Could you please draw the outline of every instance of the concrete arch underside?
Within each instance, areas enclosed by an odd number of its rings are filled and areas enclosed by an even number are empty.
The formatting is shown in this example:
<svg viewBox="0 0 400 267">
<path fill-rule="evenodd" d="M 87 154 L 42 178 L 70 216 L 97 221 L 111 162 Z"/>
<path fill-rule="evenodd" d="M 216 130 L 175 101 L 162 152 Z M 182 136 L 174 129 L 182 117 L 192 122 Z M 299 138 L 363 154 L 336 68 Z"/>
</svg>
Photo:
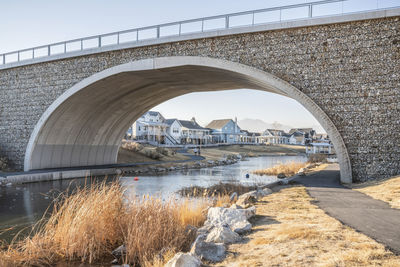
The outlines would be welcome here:
<svg viewBox="0 0 400 267">
<path fill-rule="evenodd" d="M 340 134 L 331 120 L 326 114 L 312 99 L 290 84 L 266 72 L 241 64 L 224 60 L 205 57 L 182 57 L 172 57 L 154 58 L 136 61 L 116 66 L 97 73 L 79 82 L 60 96 L 45 112 L 37 123 L 29 141 L 26 152 L 24 166 L 25 170 L 115 164 L 122 138 L 129 127 L 135 120 L 148 110 L 157 105 L 174 97 L 193 92 L 213 91 L 246 88 L 276 93 L 295 99 L 307 109 L 321 124 L 330 136 L 338 156 L 342 182 L 352 183 L 352 175 L 350 162 L 346 147 Z"/>
</svg>

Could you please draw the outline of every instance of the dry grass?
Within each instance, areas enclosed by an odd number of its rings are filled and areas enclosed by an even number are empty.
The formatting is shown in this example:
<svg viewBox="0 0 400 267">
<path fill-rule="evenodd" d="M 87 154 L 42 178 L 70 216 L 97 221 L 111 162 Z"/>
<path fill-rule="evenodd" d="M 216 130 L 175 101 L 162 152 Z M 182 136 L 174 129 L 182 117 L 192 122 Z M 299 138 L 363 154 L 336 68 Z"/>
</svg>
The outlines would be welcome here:
<svg viewBox="0 0 400 267">
<path fill-rule="evenodd" d="M 122 244 L 126 244 L 127 252 L 125 262 L 143 266 L 158 262 L 164 262 L 169 254 L 176 251 L 186 250 L 195 237 L 186 230 L 188 225 L 201 226 L 205 221 L 207 208 L 211 203 L 207 200 L 173 200 L 163 201 L 159 198 L 132 198 L 125 203 L 123 192 L 117 182 L 110 185 L 103 184 L 80 190 L 69 196 L 62 196 L 55 203 L 54 210 L 49 218 L 41 222 L 31 236 L 19 241 L 12 242 L 6 250 L 0 251 L 0 266 L 49 266 L 61 261 L 102 262 L 110 262 L 112 250 Z"/>
<path fill-rule="evenodd" d="M 247 241 L 243 243 L 230 245 L 228 249 L 229 255 L 225 261 L 215 266 L 322 266 L 394 266 L 399 266 L 400 258 L 384 248 L 384 246 L 364 235 L 342 224 L 311 203 L 312 200 L 303 186 L 284 186 L 279 188 L 279 192 L 266 197 L 256 204 L 257 215 L 253 222 L 253 230 L 247 237 Z"/>
<path fill-rule="evenodd" d="M 394 208 L 400 209 L 400 176 L 387 179 L 378 181 L 371 181 L 359 184 L 351 184 L 350 187 L 355 190 L 359 191 L 372 197 L 373 198 L 384 201 L 390 204 Z"/>
<path fill-rule="evenodd" d="M 185 187 L 179 190 L 178 192 L 181 196 L 186 197 L 206 197 L 229 196 L 235 192 L 239 195 L 257 189 L 257 185 L 244 185 L 238 182 L 233 182 L 223 183 L 221 182 L 208 187 L 195 186 Z"/>
<path fill-rule="evenodd" d="M 261 175 L 275 175 L 275 176 L 281 173 L 285 174 L 287 176 L 292 176 L 297 173 L 300 169 L 305 167 L 308 163 L 296 162 L 288 162 L 290 163 L 279 164 L 267 169 L 265 169 L 253 171 L 254 174 Z"/>
</svg>

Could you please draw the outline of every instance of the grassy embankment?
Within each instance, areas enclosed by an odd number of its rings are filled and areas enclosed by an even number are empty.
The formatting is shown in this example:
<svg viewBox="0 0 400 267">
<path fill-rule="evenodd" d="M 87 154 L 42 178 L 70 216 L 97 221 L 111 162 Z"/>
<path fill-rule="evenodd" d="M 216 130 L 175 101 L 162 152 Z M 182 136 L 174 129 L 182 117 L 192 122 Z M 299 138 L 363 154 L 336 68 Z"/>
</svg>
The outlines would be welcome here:
<svg viewBox="0 0 400 267">
<path fill-rule="evenodd" d="M 253 171 L 254 174 L 261 175 L 267 175 L 276 176 L 280 174 L 284 174 L 287 178 L 294 175 L 300 171 L 300 169 L 304 168 L 304 172 L 308 172 L 310 170 L 306 169 L 312 167 L 314 172 L 315 171 L 315 167 L 318 167 L 312 163 L 317 163 L 317 165 L 321 163 L 326 163 L 326 156 L 321 154 L 314 154 L 309 156 L 307 162 L 291 162 L 279 164 L 272 167 L 266 169 L 262 169 Z"/>
<path fill-rule="evenodd" d="M 369 181 L 364 183 L 356 184 L 352 184 L 348 186 L 353 189 L 363 193 L 376 199 L 381 200 L 390 204 L 394 208 L 400 209 L 400 176 L 399 176 L 377 181 Z"/>
<path fill-rule="evenodd" d="M 118 163 L 146 162 L 169 161 L 173 161 L 186 160 L 189 158 L 177 152 L 176 153 L 176 149 L 166 148 L 158 148 L 152 145 L 135 143 L 123 142 L 118 154 Z"/>
<path fill-rule="evenodd" d="M 264 198 L 256 204 L 257 214 L 253 221 L 253 230 L 242 243 L 229 245 L 228 250 L 228 258 L 215 266 L 327 266 L 399 266 L 400 257 L 387 250 L 380 244 L 368 237 L 342 224 L 335 219 L 329 216 L 312 203 L 313 199 L 308 195 L 304 186 L 282 186 L 274 189 L 275 193 Z"/>
<path fill-rule="evenodd" d="M 228 155 L 238 155 L 238 154 L 251 157 L 257 156 L 270 155 L 295 155 L 299 153 L 305 153 L 305 148 L 300 146 L 282 145 L 230 145 L 228 146 L 210 147 L 206 147 L 201 149 L 201 155 L 207 158 L 205 160 L 218 160 L 227 156 Z"/>
<path fill-rule="evenodd" d="M 122 244 L 126 245 L 126 254 L 122 261 L 136 265 L 145 266 L 161 265 L 173 255 L 175 251 L 187 251 L 195 236 L 186 230 L 188 225 L 201 226 L 206 218 L 207 207 L 212 203 L 207 199 L 201 199 L 196 201 L 185 199 L 178 201 L 172 199 L 164 202 L 161 198 L 146 197 L 142 198 L 134 197 L 126 200 L 123 191 L 117 183 L 109 185 L 102 184 L 79 190 L 72 195 L 60 197 L 55 203 L 53 211 L 49 219 L 44 219 L 37 225 L 31 235 L 19 241 L 14 241 L 8 245 L 3 244 L 4 249 L 0 251 L 0 266 L 46 266 L 53 265 L 58 262 L 73 261 L 93 263 L 99 262 L 108 263 L 112 260 L 111 251 Z M 223 205 L 221 198 L 219 203 L 213 203 L 217 205 Z"/>
</svg>

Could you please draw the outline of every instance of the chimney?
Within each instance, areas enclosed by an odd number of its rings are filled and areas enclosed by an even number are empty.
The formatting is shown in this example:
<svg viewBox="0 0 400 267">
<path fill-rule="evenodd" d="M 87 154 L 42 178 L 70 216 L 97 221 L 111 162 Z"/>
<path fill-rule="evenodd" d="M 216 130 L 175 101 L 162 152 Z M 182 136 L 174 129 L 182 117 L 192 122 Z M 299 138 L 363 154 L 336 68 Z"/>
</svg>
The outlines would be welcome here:
<svg viewBox="0 0 400 267">
<path fill-rule="evenodd" d="M 195 117 L 192 117 L 191 121 L 194 126 L 196 123 Z"/>
<path fill-rule="evenodd" d="M 237 130 L 237 117 L 235 117 L 235 126 L 234 131 L 236 134 Z"/>
</svg>

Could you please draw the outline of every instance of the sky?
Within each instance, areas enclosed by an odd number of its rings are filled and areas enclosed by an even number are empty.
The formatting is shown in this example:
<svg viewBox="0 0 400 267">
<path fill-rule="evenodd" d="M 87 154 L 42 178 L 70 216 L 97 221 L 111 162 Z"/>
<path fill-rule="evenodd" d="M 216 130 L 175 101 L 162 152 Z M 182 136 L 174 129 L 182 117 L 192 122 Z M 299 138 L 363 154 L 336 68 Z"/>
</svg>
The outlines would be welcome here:
<svg viewBox="0 0 400 267">
<path fill-rule="evenodd" d="M 0 54 L 26 48 L 88 36 L 182 20 L 278 6 L 309 2 L 313 0 L 249 0 L 243 1 L 235 0 L 149 0 L 145 1 L 129 0 L 17 0 L 11 1 L 3 0 L 0 5 L 1 20 L 0 27 Z M 166 117 L 179 117 L 183 119 L 189 119 L 194 116 L 203 124 L 215 118 L 230 118 L 237 117 L 241 119 L 247 118 L 258 119 L 268 122 L 278 122 L 295 127 L 307 127 L 319 124 L 311 114 L 295 101 L 288 98 L 269 93 L 252 90 L 237 90 L 230 91 L 190 94 L 173 99 L 158 106 L 154 109 L 162 112 Z M 337 4 L 330 4 L 318 11 L 322 16 L 328 9 L 338 12 L 342 10 L 346 12 L 400 5 L 400 0 L 352 0 Z"/>
</svg>

